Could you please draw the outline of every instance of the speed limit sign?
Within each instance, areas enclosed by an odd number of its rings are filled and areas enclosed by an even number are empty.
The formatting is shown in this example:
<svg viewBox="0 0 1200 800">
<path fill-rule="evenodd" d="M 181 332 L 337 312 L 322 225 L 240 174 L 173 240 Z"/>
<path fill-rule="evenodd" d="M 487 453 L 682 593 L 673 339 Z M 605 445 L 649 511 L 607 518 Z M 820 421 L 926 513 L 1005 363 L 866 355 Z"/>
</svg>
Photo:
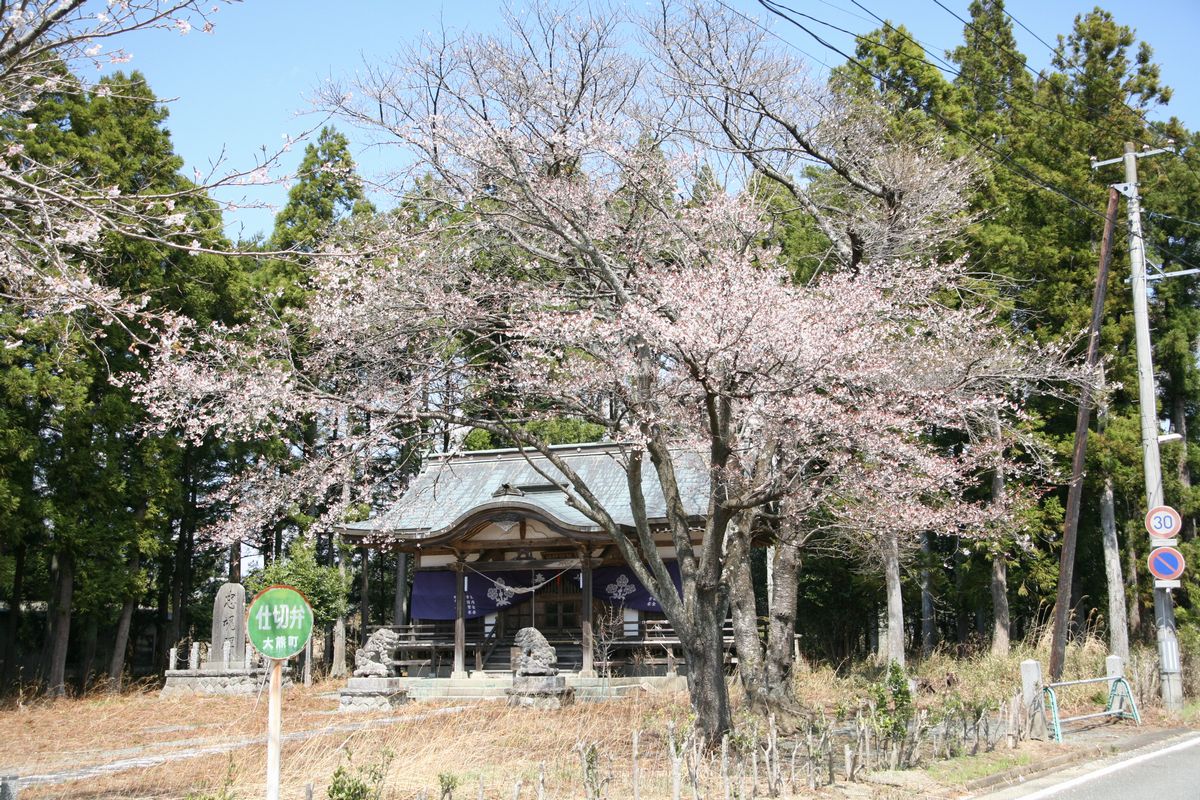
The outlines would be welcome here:
<svg viewBox="0 0 1200 800">
<path fill-rule="evenodd" d="M 1182 528 L 1182 522 L 1180 514 L 1174 509 L 1168 506 L 1160 506 L 1150 509 L 1145 518 L 1145 528 L 1151 536 L 1157 539 L 1173 539 L 1178 536 Z"/>
</svg>

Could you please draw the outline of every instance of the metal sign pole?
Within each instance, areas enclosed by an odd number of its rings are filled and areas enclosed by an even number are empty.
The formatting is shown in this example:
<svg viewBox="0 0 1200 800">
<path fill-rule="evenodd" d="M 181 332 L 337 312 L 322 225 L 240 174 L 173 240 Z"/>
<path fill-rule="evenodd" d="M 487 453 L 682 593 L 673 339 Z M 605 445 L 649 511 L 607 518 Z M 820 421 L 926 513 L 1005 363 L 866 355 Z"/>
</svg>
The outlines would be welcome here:
<svg viewBox="0 0 1200 800">
<path fill-rule="evenodd" d="M 269 694 L 266 791 L 266 800 L 278 800 L 280 785 L 281 746 L 282 702 L 282 668 L 284 661 L 279 659 L 271 659 L 271 668 Z"/>
</svg>

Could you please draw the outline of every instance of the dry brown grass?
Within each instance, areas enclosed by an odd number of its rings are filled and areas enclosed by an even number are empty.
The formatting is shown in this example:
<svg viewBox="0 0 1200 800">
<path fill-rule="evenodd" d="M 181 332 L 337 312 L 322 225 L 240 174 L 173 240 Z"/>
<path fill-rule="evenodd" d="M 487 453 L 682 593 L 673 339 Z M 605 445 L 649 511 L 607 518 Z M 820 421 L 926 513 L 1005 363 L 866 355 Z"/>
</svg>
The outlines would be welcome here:
<svg viewBox="0 0 1200 800">
<path fill-rule="evenodd" d="M 313 731 L 311 738 L 284 743 L 283 795 L 302 798 L 305 784 L 312 783 L 319 798 L 338 765 L 359 766 L 377 763 L 386 752 L 391 758 L 384 784 L 387 798 L 438 797 L 439 774 L 453 775 L 461 783 L 456 796 L 476 798 L 481 776 L 487 798 L 511 798 L 516 781 L 525 782 L 524 796 L 532 797 L 542 769 L 548 793 L 558 797 L 579 795 L 581 769 L 577 743 L 595 744 L 610 797 L 628 796 L 629 777 L 630 735 L 635 728 L 642 730 L 641 758 L 643 797 L 652 798 L 669 795 L 669 767 L 664 736 L 669 719 L 684 731 L 689 721 L 686 695 L 639 695 L 619 702 L 578 704 L 558 711 L 511 709 L 499 702 L 478 703 L 459 711 L 440 703 L 409 704 L 391 715 L 335 715 L 336 697 L 323 696 L 332 686 L 290 689 L 284 702 L 284 734 Z M 41 702 L 0 710 L 0 773 L 47 774 L 152 754 L 174 754 L 242 738 L 259 738 L 260 742 L 233 750 L 66 782 L 23 787 L 21 798 L 179 798 L 218 792 L 230 775 L 232 797 L 260 797 L 264 788 L 266 700 L 206 697 L 162 698 L 146 693 Z M 346 725 L 390 716 L 402 719 L 357 731 L 336 730 Z"/>
<path fill-rule="evenodd" d="M 288 690 L 284 707 L 284 735 L 307 732 L 309 738 L 284 742 L 284 797 L 300 798 L 310 782 L 320 798 L 339 764 L 355 768 L 378 763 L 389 752 L 384 799 L 439 798 L 439 775 L 451 776 L 459 782 L 454 797 L 476 799 L 481 778 L 488 800 L 513 798 L 515 783 L 523 782 L 522 798 L 536 798 L 539 775 L 544 775 L 546 797 L 583 797 L 578 743 L 594 745 L 608 798 L 630 798 L 630 740 L 633 730 L 641 731 L 641 795 L 648 800 L 670 797 L 670 766 L 665 734 L 670 721 L 681 731 L 688 731 L 689 709 L 686 695 L 641 694 L 621 701 L 581 704 L 557 711 L 513 710 L 496 701 L 455 708 L 446 703 L 413 703 L 390 715 L 337 715 L 333 683 Z M 176 755 L 231 741 L 250 740 L 236 749 L 69 781 L 24 787 L 21 798 L 180 798 L 218 794 L 229 776 L 231 798 L 261 797 L 264 787 L 266 696 L 233 698 L 203 697 L 160 698 L 151 691 L 112 696 L 97 694 L 77 699 L 10 704 L 0 709 L 0 773 L 42 774 L 111 763 L 151 753 Z M 955 687 L 915 697 L 916 704 L 935 713 L 950 701 L 974 708 L 990 707 L 1020 691 L 1019 662 L 1032 656 L 1045 663 L 1048 643 L 1038 639 L 1015 644 L 1009 656 L 959 659 L 944 650 L 912 666 L 913 674 L 943 688 L 947 673 L 955 674 Z M 860 707 L 883 668 L 862 662 L 839 670 L 826 666 L 798 668 L 794 685 L 801 703 L 832 718 Z M 1065 678 L 1101 675 L 1106 647 L 1092 635 L 1068 649 Z M 1064 714 L 1102 703 L 1099 685 L 1063 692 Z M 701 757 L 700 772 L 709 796 L 720 796 L 719 767 L 711 754 Z M 871 797 L 871 790 L 840 785 L 831 796 Z M 1138 691 L 1142 676 L 1140 655 L 1129 673 Z M 369 720 L 377 724 L 360 731 L 345 726 Z M 1155 709 L 1143 705 L 1143 716 L 1155 720 Z"/>
</svg>

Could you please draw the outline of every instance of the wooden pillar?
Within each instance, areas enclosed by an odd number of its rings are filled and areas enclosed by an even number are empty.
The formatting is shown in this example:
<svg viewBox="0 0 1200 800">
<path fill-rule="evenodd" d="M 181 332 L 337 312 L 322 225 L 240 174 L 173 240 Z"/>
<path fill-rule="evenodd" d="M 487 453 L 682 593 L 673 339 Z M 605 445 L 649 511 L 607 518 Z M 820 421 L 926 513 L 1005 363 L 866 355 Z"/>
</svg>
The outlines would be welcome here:
<svg viewBox="0 0 1200 800">
<path fill-rule="evenodd" d="M 465 592 L 465 564 L 461 556 L 454 566 L 456 577 L 456 612 L 454 632 L 454 662 L 452 678 L 467 678 L 465 667 L 465 613 L 466 609 Z"/>
<path fill-rule="evenodd" d="M 361 614 L 360 633 L 360 646 L 365 646 L 368 636 L 367 626 L 369 625 L 369 549 L 364 545 L 362 549 L 362 563 L 360 589 L 361 600 L 360 609 Z"/>
<path fill-rule="evenodd" d="M 407 553 L 400 551 L 397 555 L 397 563 L 395 577 L 395 582 L 393 624 L 398 625 L 408 624 L 408 592 L 407 569 L 408 562 Z"/>
<path fill-rule="evenodd" d="M 581 610 L 580 614 L 581 630 L 581 646 L 582 652 L 581 677 L 596 677 L 593 660 L 594 656 L 593 627 L 592 615 L 593 611 L 592 584 L 592 572 L 590 554 L 585 552 L 581 560 Z"/>
</svg>

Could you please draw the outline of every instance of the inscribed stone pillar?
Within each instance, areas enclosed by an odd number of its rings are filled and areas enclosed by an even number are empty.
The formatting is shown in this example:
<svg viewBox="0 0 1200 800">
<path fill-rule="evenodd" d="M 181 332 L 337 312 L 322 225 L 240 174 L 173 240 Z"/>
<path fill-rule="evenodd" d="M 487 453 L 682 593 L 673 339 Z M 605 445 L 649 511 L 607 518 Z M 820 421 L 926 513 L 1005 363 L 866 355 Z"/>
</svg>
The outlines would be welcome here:
<svg viewBox="0 0 1200 800">
<path fill-rule="evenodd" d="M 245 590 L 239 583 L 225 583 L 219 588 L 214 605 L 211 644 L 209 650 L 209 666 L 225 665 L 215 660 L 223 657 L 228 644 L 229 662 L 238 666 L 244 661 L 245 647 Z"/>
</svg>

